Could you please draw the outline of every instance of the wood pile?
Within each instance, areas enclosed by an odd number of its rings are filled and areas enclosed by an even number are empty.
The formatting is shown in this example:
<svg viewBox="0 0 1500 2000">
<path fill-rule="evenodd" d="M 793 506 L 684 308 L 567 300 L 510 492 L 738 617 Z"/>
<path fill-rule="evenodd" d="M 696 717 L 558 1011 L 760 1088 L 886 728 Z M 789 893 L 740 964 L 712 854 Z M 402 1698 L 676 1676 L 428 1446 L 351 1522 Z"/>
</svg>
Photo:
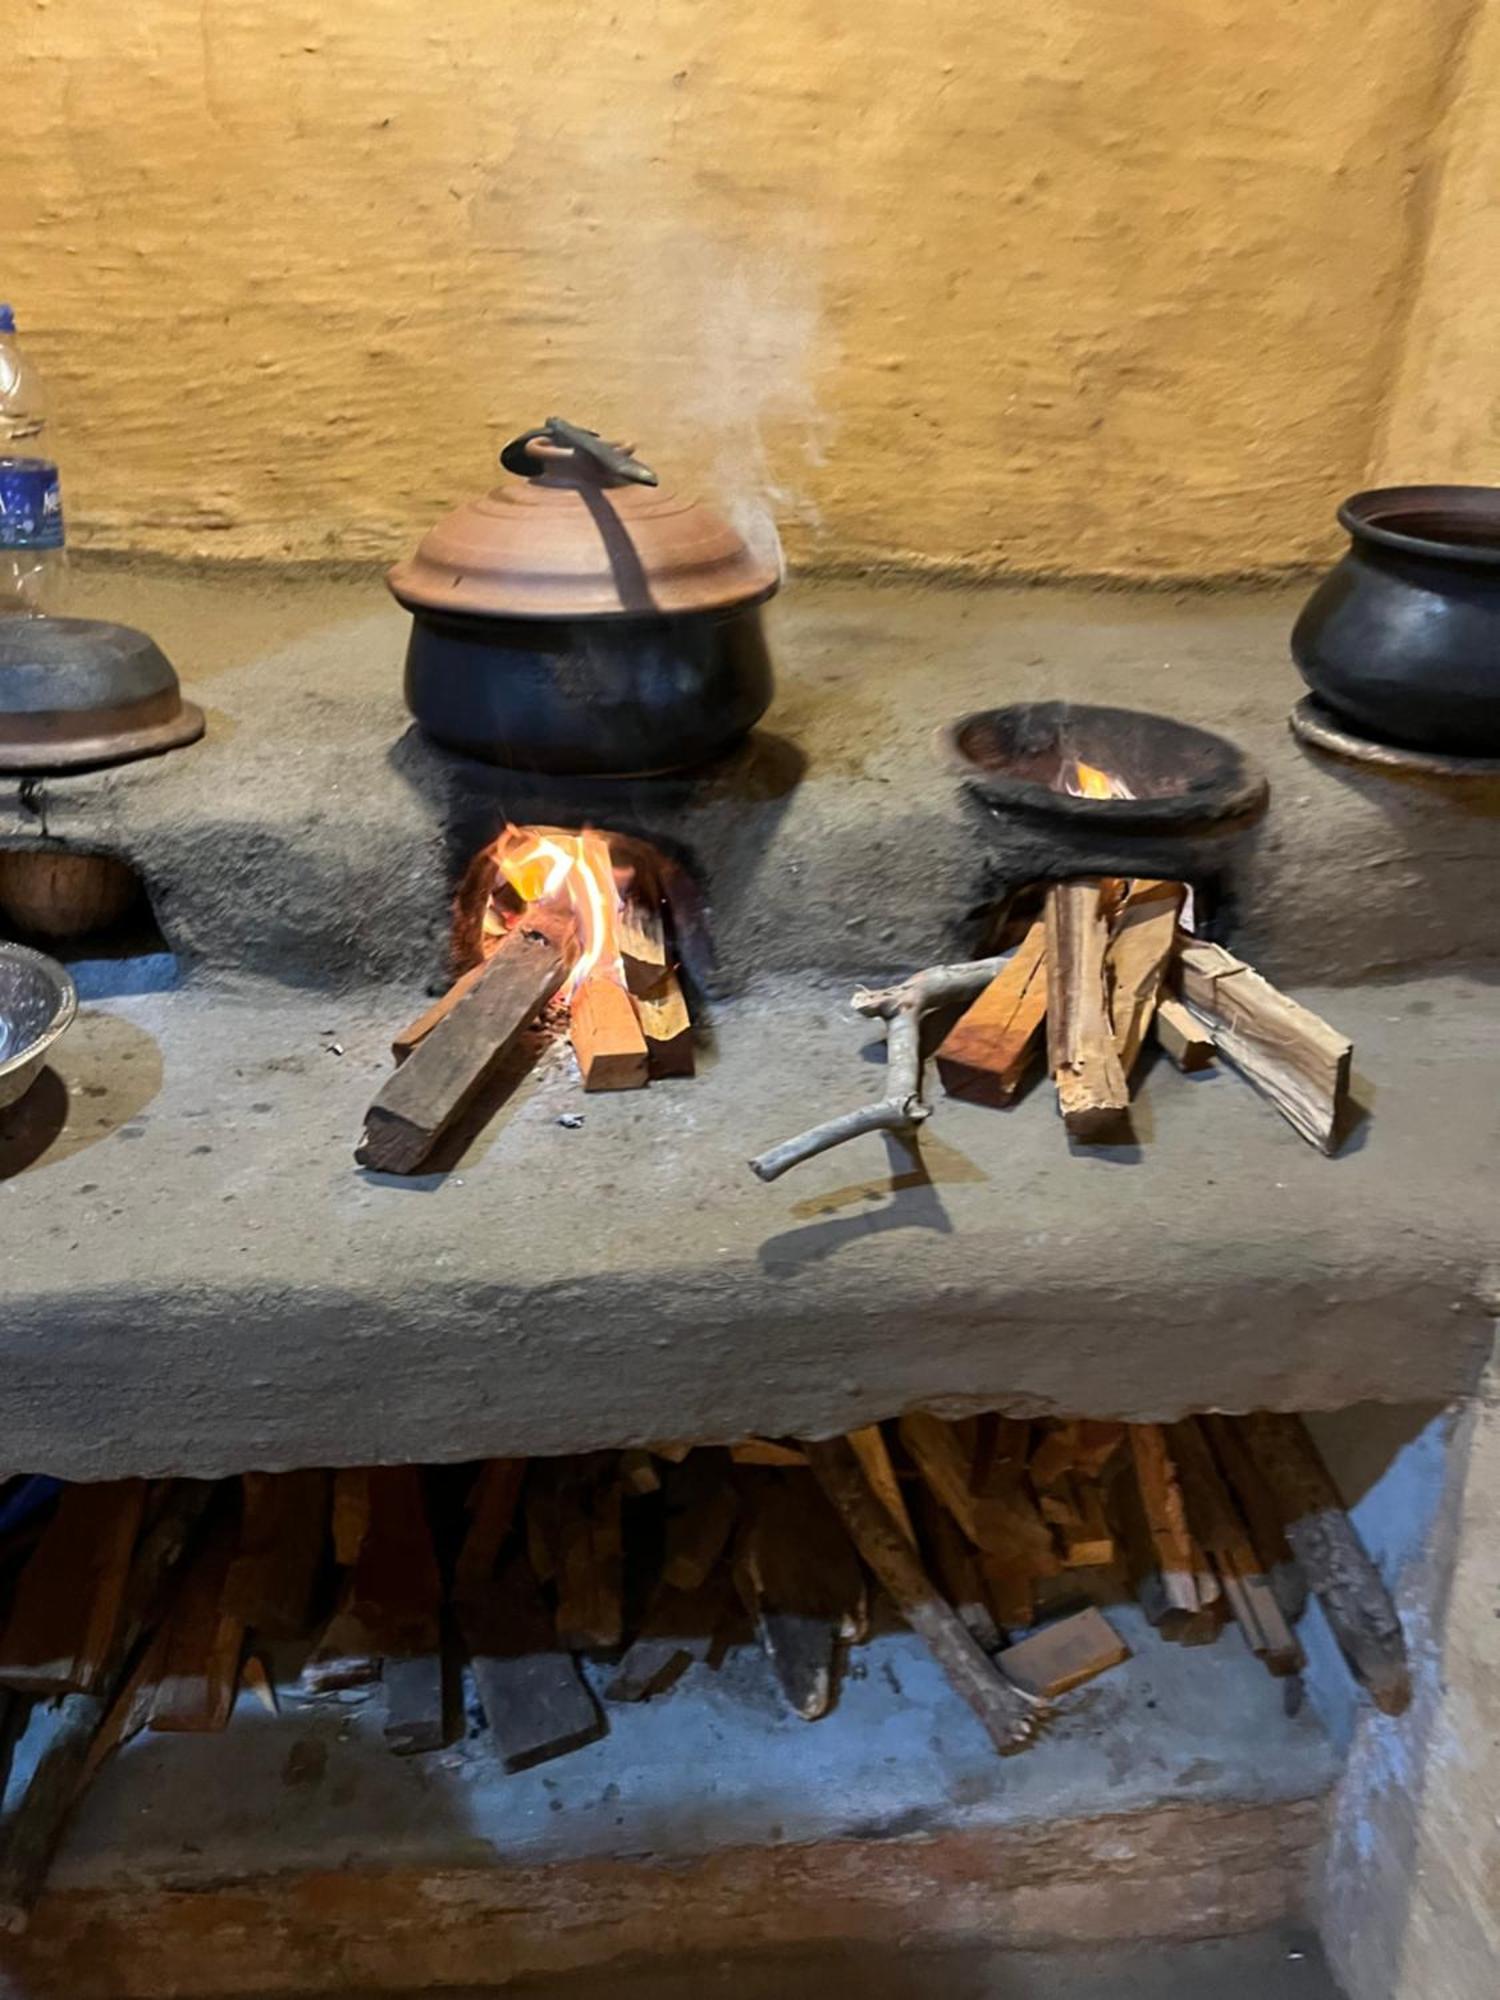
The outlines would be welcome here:
<svg viewBox="0 0 1500 2000">
<path fill-rule="evenodd" d="M 446 993 L 392 1038 L 397 1066 L 369 1107 L 356 1161 L 372 1170 L 405 1175 L 424 1170 L 442 1141 L 506 1071 L 542 1018 L 571 1040 L 585 1092 L 625 1090 L 695 1074 L 695 1043 L 661 882 L 644 859 L 617 870 L 604 835 L 538 829 L 534 832 L 581 858 L 600 892 L 589 902 L 563 888 L 527 900 L 505 876 L 496 854 L 486 851 L 460 893 L 455 935 L 458 975 Z M 608 931 L 596 966 L 567 990 L 575 968 L 585 966 L 585 915 Z"/>
<path fill-rule="evenodd" d="M 1231 1623 L 1272 1675 L 1296 1677 L 1304 1661 L 1295 1626 L 1312 1591 L 1354 1674 L 1387 1712 L 1404 1708 L 1410 1688 L 1399 1620 L 1303 1424 L 1293 1416 L 1207 1417 L 1164 1426 L 983 1417 L 955 1423 L 915 1413 L 828 1442 L 749 1438 L 727 1448 L 677 1445 L 465 1468 L 376 1467 L 198 1482 L 63 1487 L 0 1547 L 0 1786 L 35 1708 L 44 1746 L 0 1836 L 0 1924 L 23 1927 L 78 1795 L 108 1756 L 142 1732 L 222 1732 L 243 1694 L 264 1710 L 381 1684 L 384 1739 L 395 1754 L 430 1752 L 481 1728 L 505 1770 L 518 1772 L 604 1735 L 609 1704 L 659 1698 L 692 1666 L 757 1640 L 790 1712 L 814 1722 L 834 1706 L 848 1651 L 892 1610 L 917 1633 L 1003 1753 L 1027 1747 L 1053 1701 L 1129 1656 L 1106 1611 L 1134 1596 L 1167 1640 L 1210 1643 Z"/>
<path fill-rule="evenodd" d="M 1060 1115 L 1070 1136 L 1101 1142 L 1128 1138 L 1133 1076 L 1152 1041 L 1179 1070 L 1198 1072 L 1222 1058 L 1241 1073 L 1310 1142 L 1331 1155 L 1347 1126 L 1352 1043 L 1224 948 L 1198 939 L 1187 926 L 1188 890 L 1177 882 L 1088 877 L 1045 886 L 1036 913 L 1010 926 L 1009 950 L 990 959 L 928 969 L 889 989 L 856 991 L 852 1003 L 858 1014 L 887 1021 L 888 1094 L 883 1100 L 827 1121 L 751 1160 L 752 1170 L 765 1182 L 866 1130 L 913 1134 L 932 1113 L 922 1081 L 923 1027 L 928 1017 L 944 1016 L 934 1054 L 946 1094 L 998 1107 L 1010 1106 L 1043 1066 L 1053 1081 Z"/>
</svg>

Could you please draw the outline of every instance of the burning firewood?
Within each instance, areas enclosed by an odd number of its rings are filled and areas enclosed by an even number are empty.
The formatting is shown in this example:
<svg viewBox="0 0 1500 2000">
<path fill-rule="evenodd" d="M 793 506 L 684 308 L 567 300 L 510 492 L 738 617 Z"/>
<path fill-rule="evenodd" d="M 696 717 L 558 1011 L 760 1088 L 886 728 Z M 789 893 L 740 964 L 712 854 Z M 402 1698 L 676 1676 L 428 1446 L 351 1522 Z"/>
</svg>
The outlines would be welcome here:
<svg viewBox="0 0 1500 2000">
<path fill-rule="evenodd" d="M 1057 1089 L 1059 1111 L 1069 1132 L 1080 1137 L 1099 1137 L 1114 1128 L 1129 1105 L 1129 1090 L 1111 1019 L 1106 963 L 1110 935 L 1108 902 L 1101 881 L 1085 879 L 1052 884 L 1046 895 L 1047 1030 L 1049 1064 Z"/>
<path fill-rule="evenodd" d="M 570 1002 L 570 1034 L 586 1091 L 611 1091 L 644 1088 L 649 1080 L 647 1044 L 629 994 L 614 979 L 600 974 L 576 986 Z"/>
<path fill-rule="evenodd" d="M 868 1132 L 913 1133 L 932 1113 L 922 1094 L 921 1021 L 932 1008 L 974 997 L 996 976 L 1005 961 L 996 957 L 969 963 L 926 969 L 895 987 L 875 991 L 860 988 L 851 1001 L 857 1013 L 887 1022 L 887 1063 L 888 1093 L 884 1099 L 833 1118 L 751 1160 L 750 1167 L 762 1181 L 771 1182 L 793 1167 L 829 1149 Z"/>
<path fill-rule="evenodd" d="M 1348 1089 L 1353 1044 L 1308 1009 L 1284 996 L 1246 964 L 1221 947 L 1184 937 L 1178 950 L 1181 996 L 1190 1011 L 1209 1031 L 1218 1050 L 1254 1084 L 1304 1137 L 1328 1154 L 1335 1149 Z"/>
<path fill-rule="evenodd" d="M 528 914 L 526 925 L 511 932 L 500 944 L 473 985 L 384 1084 L 367 1112 L 364 1139 L 355 1156 L 358 1163 L 376 1171 L 403 1174 L 415 1173 L 449 1127 L 498 1068 L 525 1029 L 562 985 L 575 947 L 571 919 L 555 909 L 539 909 Z"/>
</svg>

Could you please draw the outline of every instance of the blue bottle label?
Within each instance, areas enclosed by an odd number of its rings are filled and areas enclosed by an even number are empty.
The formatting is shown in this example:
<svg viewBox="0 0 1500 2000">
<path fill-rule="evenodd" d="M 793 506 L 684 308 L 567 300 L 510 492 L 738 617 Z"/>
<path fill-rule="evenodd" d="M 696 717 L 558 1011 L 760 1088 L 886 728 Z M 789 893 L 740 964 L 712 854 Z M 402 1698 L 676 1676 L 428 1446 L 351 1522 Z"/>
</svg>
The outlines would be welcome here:
<svg viewBox="0 0 1500 2000">
<path fill-rule="evenodd" d="M 58 467 L 49 460 L 20 457 L 0 457 L 0 548 L 57 549 L 64 547 L 64 524 Z"/>
</svg>

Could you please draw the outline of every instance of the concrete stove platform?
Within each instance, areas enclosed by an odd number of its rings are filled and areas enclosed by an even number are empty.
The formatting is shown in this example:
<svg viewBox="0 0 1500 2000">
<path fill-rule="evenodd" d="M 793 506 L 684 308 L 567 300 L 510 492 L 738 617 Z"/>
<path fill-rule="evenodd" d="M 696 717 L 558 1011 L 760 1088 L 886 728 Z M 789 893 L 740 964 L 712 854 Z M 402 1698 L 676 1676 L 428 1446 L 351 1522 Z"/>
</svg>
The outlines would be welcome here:
<svg viewBox="0 0 1500 2000">
<path fill-rule="evenodd" d="M 935 755 L 933 729 L 969 710 L 1009 701 L 1062 698 L 1154 709 L 1224 731 L 1268 769 L 1271 811 L 1249 837 L 1220 844 L 1236 902 L 1233 941 L 1272 978 L 1340 984 L 1385 971 L 1500 958 L 1491 887 L 1500 867 L 1500 781 L 1402 778 L 1316 755 L 1292 741 L 1286 715 L 1302 690 L 1286 647 L 1301 592 L 1114 594 L 1058 589 L 968 591 L 795 581 L 771 609 L 780 691 L 763 730 L 741 754 L 692 779 L 579 790 L 466 763 L 434 750 L 410 728 L 399 687 L 407 624 L 375 574 L 339 581 L 269 570 L 155 573 L 83 563 L 75 588 L 78 610 L 141 625 L 158 637 L 210 714 L 209 737 L 192 751 L 110 772 L 48 780 L 39 819 L 13 779 L 0 779 L 0 845 L 51 837 L 123 851 L 145 872 L 166 935 L 193 971 L 219 978 L 252 973 L 315 990 L 435 976 L 444 962 L 450 891 L 463 865 L 504 820 L 588 819 L 655 837 L 690 861 L 708 890 L 723 992 L 771 972 L 872 974 L 958 956 L 996 888 L 1067 866 L 1053 830 L 1023 821 L 987 822 Z"/>
<path fill-rule="evenodd" d="M 1232 1073 L 1191 1080 L 1160 1066 L 1140 1094 L 1140 1149 L 1070 1149 L 1045 1089 L 1008 1114 L 942 1100 L 924 1143 L 925 1179 L 871 1136 L 763 1188 L 743 1165 L 750 1152 L 880 1088 L 868 1026 L 846 1014 L 839 991 L 783 980 L 718 1011 L 716 1053 L 698 1079 L 615 1097 L 582 1097 L 563 1050 L 518 1092 L 449 1177 L 383 1182 L 355 1169 L 350 1151 L 413 990 L 316 1001 L 273 987 L 144 995 L 88 1010 L 60 1049 L 61 1085 L 39 1085 L 32 1164 L 13 1129 L 0 1154 L 0 1426 L 9 1466 L 84 1478 L 551 1452 L 662 1439 L 832 1432 L 919 1405 L 1159 1418 L 1202 1407 L 1332 1408 L 1362 1399 L 1440 1401 L 1469 1391 L 1488 1349 L 1493 1305 L 1496 1016 L 1491 987 L 1452 976 L 1338 993 L 1300 992 L 1354 1036 L 1370 1119 L 1337 1161 L 1318 1156 Z"/>
<path fill-rule="evenodd" d="M 309 1701 L 289 1694 L 275 1720 L 244 1698 L 223 1737 L 138 1737 L 89 1791 L 30 1933 L 5 1966 L 28 1996 L 129 2000 L 129 1996 L 488 1982 L 624 1959 L 816 1942 L 1049 1945 L 1225 1934 L 1304 1916 L 1336 1760 L 1310 1712 L 1285 1716 L 1281 1691 L 1230 1633 L 1210 1649 L 1164 1645 L 1132 1605 L 1108 1613 L 1135 1652 L 1128 1664 L 1063 1701 L 1043 1740 L 1022 1756 L 1001 1760 L 916 1638 L 893 1631 L 856 1650 L 837 1708 L 814 1727 L 786 1714 L 759 1651 L 735 1651 L 718 1674 L 698 1666 L 664 1699 L 610 1710 L 610 1735 L 574 1755 L 513 1778 L 501 1775 L 481 1734 L 443 1755 L 397 1760 L 380 1742 L 381 1694 Z M 38 1719 L 20 1754 L 22 1769 L 45 1722 Z"/>
</svg>

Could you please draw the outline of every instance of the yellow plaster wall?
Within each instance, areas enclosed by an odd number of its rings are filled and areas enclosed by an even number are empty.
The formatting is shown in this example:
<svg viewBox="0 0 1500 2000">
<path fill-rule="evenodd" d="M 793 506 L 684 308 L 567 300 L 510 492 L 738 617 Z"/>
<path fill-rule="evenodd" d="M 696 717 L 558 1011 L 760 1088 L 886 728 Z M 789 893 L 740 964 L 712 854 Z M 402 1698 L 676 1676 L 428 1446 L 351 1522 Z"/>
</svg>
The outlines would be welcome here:
<svg viewBox="0 0 1500 2000">
<path fill-rule="evenodd" d="M 10 0 L 0 170 L 0 285 L 32 328 L 54 383 L 75 523 L 92 543 L 177 553 L 362 557 L 397 553 L 442 505 L 479 486 L 504 435 L 555 410 L 633 439 L 674 477 L 718 487 L 749 521 L 768 503 L 793 558 L 812 564 L 889 562 L 1015 572 L 1190 576 L 1296 563 L 1329 547 L 1332 503 L 1361 478 L 1380 433 L 1433 201 L 1427 174 L 1473 0 L 758 0 Z"/>
</svg>

